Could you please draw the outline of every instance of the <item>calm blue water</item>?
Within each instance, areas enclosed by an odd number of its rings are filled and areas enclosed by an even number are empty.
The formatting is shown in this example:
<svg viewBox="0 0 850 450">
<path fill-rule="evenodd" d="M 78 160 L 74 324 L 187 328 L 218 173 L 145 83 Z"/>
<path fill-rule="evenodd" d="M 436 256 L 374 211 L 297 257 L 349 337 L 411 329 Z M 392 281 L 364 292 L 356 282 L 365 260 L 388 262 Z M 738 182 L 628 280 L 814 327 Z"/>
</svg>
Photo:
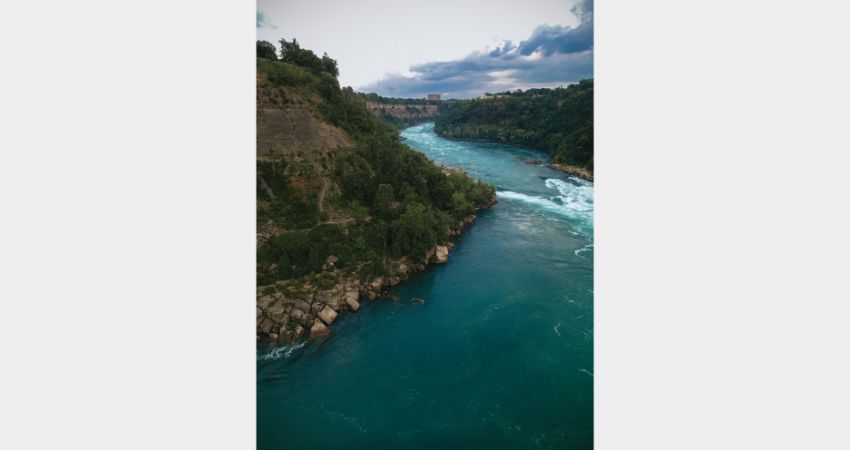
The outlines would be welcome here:
<svg viewBox="0 0 850 450">
<path fill-rule="evenodd" d="M 324 449 L 347 448 L 396 449 L 464 448 L 473 449 L 593 448 L 593 185 L 540 165 L 523 164 L 526 159 L 547 159 L 544 153 L 506 145 L 449 141 L 434 135 L 432 123 L 408 128 L 401 133 L 407 144 L 440 164 L 462 168 L 475 177 L 497 186 L 498 202 L 465 231 L 446 264 L 430 268 L 394 289 L 399 301 L 366 301 L 358 313 L 345 313 L 332 327 L 333 335 L 323 342 L 289 348 L 258 348 L 258 449 Z M 426 298 L 426 304 L 413 304 L 413 297 Z"/>
</svg>

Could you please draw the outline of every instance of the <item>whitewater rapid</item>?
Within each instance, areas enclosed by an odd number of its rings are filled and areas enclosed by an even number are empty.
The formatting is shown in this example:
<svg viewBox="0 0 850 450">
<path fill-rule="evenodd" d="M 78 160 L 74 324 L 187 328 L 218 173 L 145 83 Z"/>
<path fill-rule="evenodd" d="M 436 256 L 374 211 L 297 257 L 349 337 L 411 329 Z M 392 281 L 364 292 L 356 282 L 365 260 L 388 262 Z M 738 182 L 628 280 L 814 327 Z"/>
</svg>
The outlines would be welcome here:
<svg viewBox="0 0 850 450">
<path fill-rule="evenodd" d="M 567 181 L 554 178 L 547 178 L 544 183 L 545 187 L 556 192 L 549 196 L 541 195 L 534 195 L 508 190 L 497 191 L 497 197 L 504 200 L 521 202 L 538 211 L 546 211 L 560 215 L 572 220 L 576 231 L 592 241 L 593 219 L 593 187 L 591 183 L 574 177 L 569 177 Z"/>
</svg>

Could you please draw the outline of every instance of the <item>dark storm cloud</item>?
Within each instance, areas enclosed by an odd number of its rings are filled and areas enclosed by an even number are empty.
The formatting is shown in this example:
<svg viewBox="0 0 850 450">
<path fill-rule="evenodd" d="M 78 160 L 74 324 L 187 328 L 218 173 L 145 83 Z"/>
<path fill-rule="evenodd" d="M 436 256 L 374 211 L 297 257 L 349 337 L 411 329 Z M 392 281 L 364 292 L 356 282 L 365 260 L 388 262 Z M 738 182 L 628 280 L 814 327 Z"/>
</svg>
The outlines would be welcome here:
<svg viewBox="0 0 850 450">
<path fill-rule="evenodd" d="M 543 25 L 536 28 L 529 39 L 522 42 L 519 47 L 519 52 L 523 55 L 530 55 L 536 51 L 540 51 L 547 56 L 553 53 L 573 53 L 582 51 L 592 49 L 593 45 L 593 20 L 584 22 L 575 28 Z"/>
<path fill-rule="evenodd" d="M 584 22 L 592 20 L 593 10 L 593 0 L 583 0 L 571 8 L 571 12 L 572 12 L 579 18 L 581 22 Z"/>
<path fill-rule="evenodd" d="M 541 25 L 534 30 L 529 38 L 517 44 L 507 40 L 495 49 L 473 53 L 464 58 L 452 61 L 424 63 L 410 67 L 413 77 L 390 75 L 359 90 L 367 92 L 376 92 L 381 95 L 395 97 L 423 97 L 429 93 L 442 93 L 448 98 L 467 98 L 477 96 L 485 92 L 496 92 L 545 85 L 566 84 L 593 77 L 593 0 L 585 0 L 570 9 L 582 21 L 575 27 Z"/>
</svg>

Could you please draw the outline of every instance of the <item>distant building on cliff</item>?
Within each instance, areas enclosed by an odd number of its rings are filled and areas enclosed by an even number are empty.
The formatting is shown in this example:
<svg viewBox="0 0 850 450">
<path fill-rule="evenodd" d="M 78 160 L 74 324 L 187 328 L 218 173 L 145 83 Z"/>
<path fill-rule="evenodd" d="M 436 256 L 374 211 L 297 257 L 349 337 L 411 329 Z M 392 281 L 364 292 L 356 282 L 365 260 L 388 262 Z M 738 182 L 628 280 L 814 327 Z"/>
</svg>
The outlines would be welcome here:
<svg viewBox="0 0 850 450">
<path fill-rule="evenodd" d="M 441 99 L 441 95 L 439 94 L 428 94 L 427 96 L 427 100 L 431 100 L 440 101 Z"/>
</svg>

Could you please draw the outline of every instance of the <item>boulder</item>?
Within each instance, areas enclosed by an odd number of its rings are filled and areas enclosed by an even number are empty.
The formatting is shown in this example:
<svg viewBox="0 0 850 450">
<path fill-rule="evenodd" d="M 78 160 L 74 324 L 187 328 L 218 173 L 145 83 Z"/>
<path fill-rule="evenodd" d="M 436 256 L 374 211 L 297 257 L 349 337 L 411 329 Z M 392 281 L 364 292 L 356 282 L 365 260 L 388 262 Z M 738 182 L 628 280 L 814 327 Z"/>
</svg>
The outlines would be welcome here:
<svg viewBox="0 0 850 450">
<path fill-rule="evenodd" d="M 330 331 L 324 323 L 318 319 L 316 319 L 313 324 L 310 330 L 310 338 L 313 338 L 329 334 Z"/>
<path fill-rule="evenodd" d="M 342 287 L 338 285 L 336 288 L 326 291 L 322 291 L 317 294 L 317 300 L 323 303 L 328 305 L 335 310 L 339 310 L 341 305 Z"/>
<path fill-rule="evenodd" d="M 311 306 L 311 305 L 303 300 L 297 299 L 292 302 L 292 304 L 293 308 L 299 310 L 304 311 L 302 312 L 306 313 L 310 312 Z"/>
<path fill-rule="evenodd" d="M 291 312 L 291 319 L 296 322 L 303 324 L 305 324 L 306 320 L 309 316 L 304 312 L 298 309 L 293 309 Z"/>
<path fill-rule="evenodd" d="M 338 313 L 328 306 L 326 306 L 318 313 L 318 317 L 324 322 L 329 325 L 334 321 Z"/>
<path fill-rule="evenodd" d="M 356 291 L 347 292 L 344 298 L 345 302 L 352 311 L 358 311 L 360 307 L 358 300 L 358 295 Z"/>
<path fill-rule="evenodd" d="M 282 332 L 278 339 L 280 343 L 288 344 L 293 343 L 294 339 L 293 331 L 289 330 L 282 330 Z"/>
<path fill-rule="evenodd" d="M 278 334 L 272 333 L 270 333 L 269 336 L 269 341 L 272 342 L 277 342 L 278 340 Z"/>
<path fill-rule="evenodd" d="M 268 333 L 271 331 L 272 327 L 274 324 L 270 319 L 266 318 L 262 322 L 259 326 L 259 330 L 264 333 Z"/>
<path fill-rule="evenodd" d="M 333 270 L 335 269 L 335 264 L 338 260 L 334 255 L 330 255 L 326 260 L 325 264 L 323 264 L 322 269 L 326 271 Z"/>
<path fill-rule="evenodd" d="M 448 246 L 439 245 L 435 247 L 435 263 L 446 263 L 448 259 Z"/>
<path fill-rule="evenodd" d="M 383 285 L 384 285 L 385 281 L 383 276 L 379 276 L 374 279 L 373 279 L 369 285 L 370 288 L 374 290 L 380 290 Z"/>
<path fill-rule="evenodd" d="M 280 323 L 284 323 L 285 310 L 282 305 L 275 305 L 268 309 L 267 312 L 268 317 L 274 321 Z"/>
<path fill-rule="evenodd" d="M 275 297 L 271 295 L 263 295 L 258 298 L 257 302 L 258 306 L 263 308 L 267 308 L 271 305 L 276 301 Z"/>
</svg>

